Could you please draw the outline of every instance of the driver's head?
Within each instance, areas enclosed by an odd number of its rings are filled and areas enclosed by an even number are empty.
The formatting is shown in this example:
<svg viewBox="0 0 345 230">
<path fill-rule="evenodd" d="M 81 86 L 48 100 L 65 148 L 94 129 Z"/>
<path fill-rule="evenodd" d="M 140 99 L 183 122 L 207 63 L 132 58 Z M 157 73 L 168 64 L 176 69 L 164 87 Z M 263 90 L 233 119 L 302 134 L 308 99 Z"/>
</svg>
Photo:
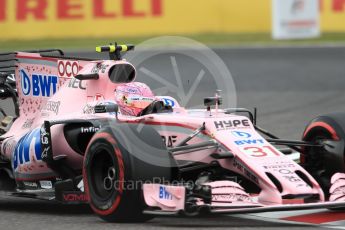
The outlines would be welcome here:
<svg viewBox="0 0 345 230">
<path fill-rule="evenodd" d="M 116 88 L 115 93 L 115 101 L 119 106 L 120 110 L 123 115 L 136 116 L 144 109 L 154 101 L 155 99 L 154 95 L 150 89 L 146 84 L 138 82 L 134 82 L 130 83 L 122 84 Z"/>
</svg>

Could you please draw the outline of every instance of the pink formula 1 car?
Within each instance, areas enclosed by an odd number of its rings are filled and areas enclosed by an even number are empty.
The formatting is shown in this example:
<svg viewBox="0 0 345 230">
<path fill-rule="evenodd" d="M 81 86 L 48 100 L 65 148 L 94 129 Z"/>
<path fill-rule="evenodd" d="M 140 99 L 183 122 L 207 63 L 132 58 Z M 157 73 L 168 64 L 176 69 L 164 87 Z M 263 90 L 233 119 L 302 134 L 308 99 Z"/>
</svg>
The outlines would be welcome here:
<svg viewBox="0 0 345 230">
<path fill-rule="evenodd" d="M 219 94 L 204 99 L 205 109 L 185 110 L 174 98 L 167 96 L 155 96 L 144 83 L 134 82 L 136 75 L 135 67 L 121 58 L 121 52 L 132 50 L 135 46 L 125 45 L 111 45 L 96 48 L 100 52 L 109 52 L 111 60 L 97 60 L 65 56 L 61 50 L 47 50 L 1 54 L 0 99 L 13 100 L 16 116 L 9 116 L 1 109 L 4 117 L 0 125 L 0 189 L 11 195 L 32 198 L 52 200 L 68 203 L 89 203 L 95 213 L 105 220 L 117 222 L 135 222 L 148 220 L 156 215 L 185 215 L 262 212 L 322 208 L 345 208 L 344 144 L 345 136 L 345 114 L 329 114 L 314 119 L 306 128 L 301 141 L 282 140 L 257 126 L 255 116 L 249 110 L 232 108 L 220 109 L 222 99 Z M 296 152 L 300 154 L 299 164 L 290 157 Z"/>
</svg>

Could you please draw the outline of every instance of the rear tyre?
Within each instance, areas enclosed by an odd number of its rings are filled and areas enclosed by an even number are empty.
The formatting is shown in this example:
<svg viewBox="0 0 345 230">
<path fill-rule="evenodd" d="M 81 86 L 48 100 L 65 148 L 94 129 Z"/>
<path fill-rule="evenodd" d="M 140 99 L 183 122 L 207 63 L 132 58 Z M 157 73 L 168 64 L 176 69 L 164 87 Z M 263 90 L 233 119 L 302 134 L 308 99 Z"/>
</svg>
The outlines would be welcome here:
<svg viewBox="0 0 345 230">
<path fill-rule="evenodd" d="M 147 182 L 163 183 L 168 182 L 172 179 L 174 171 L 174 161 L 163 142 L 161 137 L 153 128 L 142 125 L 112 124 L 112 126 L 104 128 L 95 134 L 88 145 L 84 159 L 84 164 L 83 171 L 85 190 L 89 197 L 90 201 L 90 205 L 94 212 L 103 219 L 109 222 L 143 222 L 152 218 L 152 216 L 144 215 L 143 211 L 146 207 L 141 188 L 142 183 Z"/>
<path fill-rule="evenodd" d="M 301 164 L 316 180 L 319 184 L 324 192 L 327 199 L 329 196 L 329 189 L 331 185 L 331 177 L 338 172 L 344 173 L 344 147 L 337 152 L 331 153 L 322 147 L 305 147 L 301 155 Z M 306 128 L 303 135 L 303 140 L 314 143 L 319 143 L 325 140 L 340 141 L 345 141 L 345 113 L 333 113 L 331 114 L 323 115 L 316 118 L 309 123 Z"/>
</svg>

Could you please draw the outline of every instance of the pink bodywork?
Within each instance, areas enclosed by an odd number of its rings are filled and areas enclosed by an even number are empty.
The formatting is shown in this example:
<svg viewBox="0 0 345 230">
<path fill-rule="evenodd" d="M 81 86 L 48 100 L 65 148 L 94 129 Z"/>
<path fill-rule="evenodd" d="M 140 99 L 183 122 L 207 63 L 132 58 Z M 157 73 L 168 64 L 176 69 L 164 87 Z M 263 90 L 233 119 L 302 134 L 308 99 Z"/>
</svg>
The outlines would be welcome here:
<svg viewBox="0 0 345 230">
<path fill-rule="evenodd" d="M 213 139 L 220 144 L 219 148 L 208 149 L 175 156 L 176 159 L 207 163 L 214 161 L 210 154 L 217 152 L 231 152 L 235 157 L 231 159 L 218 159 L 219 163 L 223 168 L 228 169 L 242 175 L 262 189 L 256 200 L 252 200 L 237 183 L 226 181 L 213 182 L 209 185 L 218 189 L 213 190 L 225 196 L 214 194 L 214 199 L 222 199 L 236 205 L 283 205 L 285 196 L 297 196 L 309 194 L 317 195 L 320 201 L 324 201 L 324 195 L 318 183 L 300 166 L 269 143 L 255 130 L 253 125 L 247 117 L 230 114 L 225 114 L 223 110 L 209 112 L 205 109 L 195 110 L 188 110 L 179 106 L 174 98 L 161 96 L 155 98 L 161 100 L 167 99 L 175 101 L 174 112 L 169 114 L 151 114 L 140 117 L 129 116 L 121 111 L 119 118 L 120 122 L 144 123 L 155 128 L 166 141 L 173 136 L 173 141 L 167 142 L 168 147 L 172 147 L 184 139 L 205 122 L 206 129 L 188 144 L 193 144 L 203 141 Z M 88 119 L 100 117 L 116 118 L 114 114 L 95 114 L 93 108 L 101 102 L 108 101 L 116 103 L 115 98 L 115 89 L 125 90 L 124 86 L 110 82 L 108 75 L 109 70 L 115 65 L 130 64 L 125 61 L 77 61 L 59 60 L 55 58 L 43 58 L 36 54 L 20 53 L 16 56 L 19 60 L 16 71 L 18 92 L 20 100 L 20 116 L 15 122 L 9 132 L 3 136 L 5 140 L 1 146 L 3 157 L 13 160 L 16 145 L 23 135 L 32 130 L 40 128 L 44 120 L 69 119 Z M 149 206 L 156 206 L 168 211 L 183 209 L 185 188 L 181 186 L 171 186 L 151 184 L 144 184 L 144 190 L 145 200 Z M 30 78 L 35 72 L 44 75 L 53 75 L 58 77 L 56 93 L 50 97 L 23 95 L 24 78 L 20 76 L 22 69 Z M 56 176 L 41 160 L 37 159 L 35 149 L 30 149 L 30 162 L 20 164 L 15 170 L 15 176 L 17 180 L 36 181 Z M 68 163 L 77 169 L 81 169 L 83 156 L 73 151 L 62 134 L 63 125 L 52 128 L 53 146 L 53 152 L 57 155 L 68 155 Z M 80 82 L 72 76 L 77 74 L 99 73 L 99 79 Z M 167 192 L 169 199 L 160 199 L 159 195 L 162 188 Z M 78 69 L 72 74 L 67 74 L 74 71 L 64 71 L 63 66 L 70 66 Z M 145 91 L 145 96 L 152 97 L 151 92 Z M 278 181 L 280 186 L 272 182 L 272 177 Z M 228 194 L 238 194 L 235 198 Z M 214 205 L 218 205 L 216 200 L 213 200 Z M 139 82 L 136 86 L 141 89 Z M 306 177 L 310 182 L 305 182 Z"/>
<path fill-rule="evenodd" d="M 331 181 L 332 186 L 331 187 L 329 193 L 330 191 L 330 201 L 345 201 L 345 174 L 341 173 L 336 173 L 336 174 L 332 176 Z"/>
</svg>

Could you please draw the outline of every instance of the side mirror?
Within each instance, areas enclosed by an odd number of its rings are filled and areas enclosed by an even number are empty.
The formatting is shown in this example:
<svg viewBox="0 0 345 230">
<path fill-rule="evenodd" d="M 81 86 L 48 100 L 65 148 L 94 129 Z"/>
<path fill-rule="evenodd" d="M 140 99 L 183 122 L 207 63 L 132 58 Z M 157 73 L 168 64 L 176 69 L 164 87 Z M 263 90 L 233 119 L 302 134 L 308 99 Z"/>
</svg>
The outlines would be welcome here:
<svg viewBox="0 0 345 230">
<path fill-rule="evenodd" d="M 99 78 L 99 77 L 98 73 L 92 73 L 90 74 L 79 74 L 75 76 L 76 79 L 81 80 L 98 80 Z"/>
<path fill-rule="evenodd" d="M 116 104 L 107 104 L 105 105 L 96 105 L 94 109 L 94 112 L 97 113 L 114 113 L 112 112 L 118 113 L 119 109 L 118 105 Z"/>
</svg>

